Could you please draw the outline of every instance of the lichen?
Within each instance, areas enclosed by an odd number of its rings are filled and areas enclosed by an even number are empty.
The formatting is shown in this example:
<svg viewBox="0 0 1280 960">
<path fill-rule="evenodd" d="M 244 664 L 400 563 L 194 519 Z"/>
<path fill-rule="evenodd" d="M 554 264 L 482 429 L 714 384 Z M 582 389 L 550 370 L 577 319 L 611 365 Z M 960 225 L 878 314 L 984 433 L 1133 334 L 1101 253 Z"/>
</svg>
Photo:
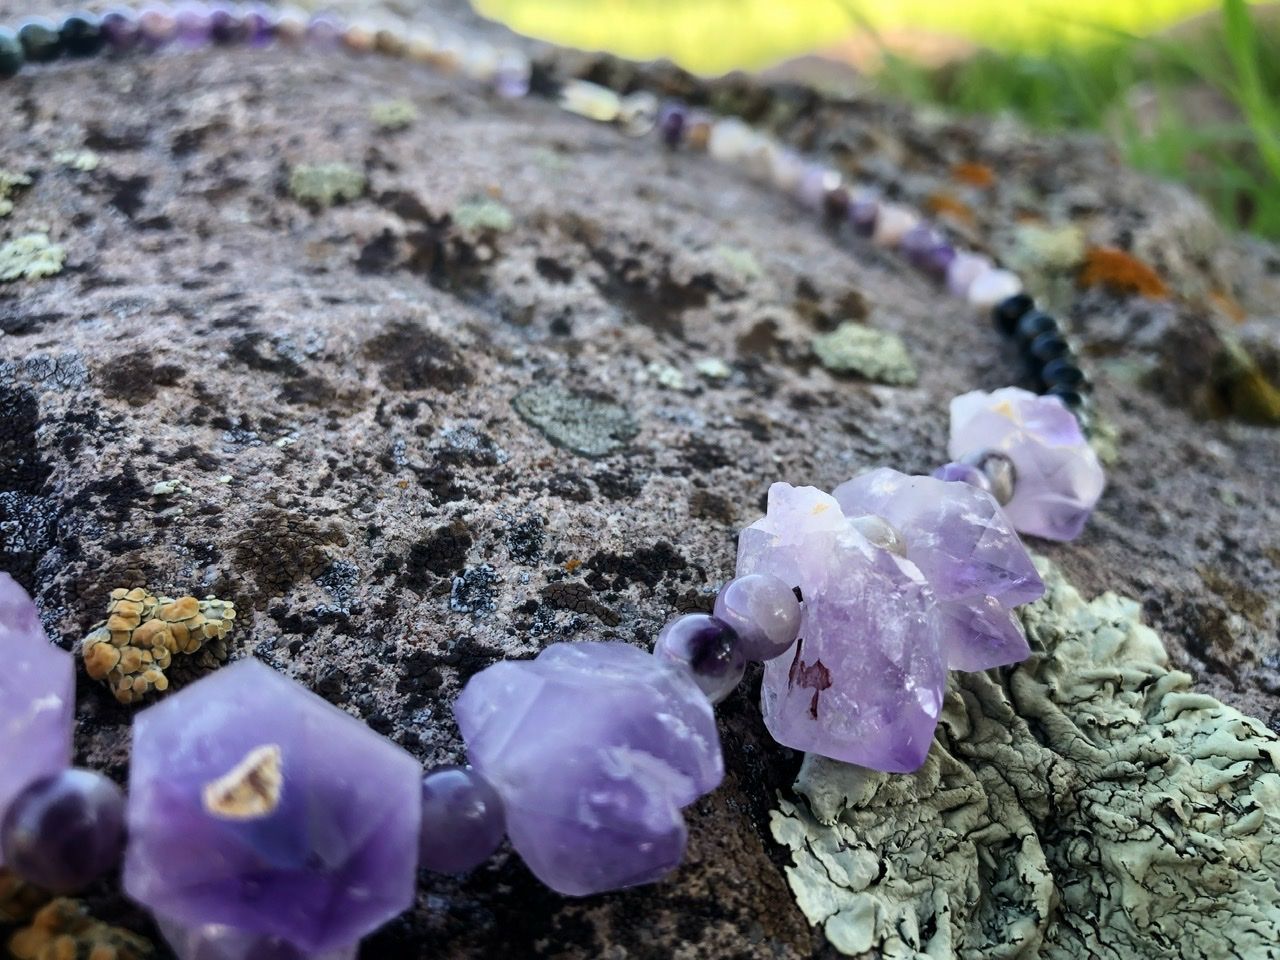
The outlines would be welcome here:
<svg viewBox="0 0 1280 960">
<path fill-rule="evenodd" d="M 7 216 L 14 208 L 13 197 L 21 190 L 31 185 L 32 181 L 28 175 L 6 169 L 0 168 L 0 217 Z"/>
<path fill-rule="evenodd" d="M 63 150 L 54 155 L 53 160 L 58 164 L 79 172 L 92 172 L 99 167 L 101 160 L 100 156 L 94 151 L 86 149 L 79 150 Z"/>
<path fill-rule="evenodd" d="M 1087 603 L 1050 564 L 1039 560 L 1047 596 L 1023 612 L 1034 656 L 1009 671 L 953 675 L 936 742 L 923 769 L 911 776 L 889 775 L 809 756 L 795 786 L 803 801 L 782 800 L 772 817 L 772 834 L 792 851 L 788 879 L 803 912 L 841 953 L 904 958 L 1188 959 L 1271 956 L 1280 929 L 1280 739 L 1264 725 L 1193 689 L 1190 676 L 1171 669 L 1159 637 L 1141 623 L 1138 603 L 1109 593 Z"/>
<path fill-rule="evenodd" d="M 514 409 L 527 422 L 541 431 L 552 443 L 587 457 L 602 457 L 625 447 L 640 429 L 629 412 L 618 404 L 596 397 L 567 390 L 557 385 L 545 385 L 530 388 L 517 395 L 512 402 Z"/>
<path fill-rule="evenodd" d="M 1124 294 L 1134 294 L 1156 299 L 1163 299 L 1169 297 L 1169 290 L 1165 282 L 1152 267 L 1126 251 L 1115 248 L 1099 247 L 1088 249 L 1079 278 L 1079 284 L 1084 287 L 1103 286 Z"/>
<path fill-rule="evenodd" d="M 42 233 L 33 233 L 18 237 L 0 246 L 0 282 L 9 282 L 20 279 L 37 279 L 56 275 L 61 272 L 65 261 L 65 250 L 59 245 L 52 243 L 47 235 Z"/>
<path fill-rule="evenodd" d="M 759 262 L 751 250 L 744 248 L 721 245 L 714 249 L 715 254 L 731 271 L 739 280 L 751 280 L 759 278 L 763 272 Z"/>
<path fill-rule="evenodd" d="M 144 938 L 119 928 L 110 926 L 91 917 L 83 903 L 61 897 L 51 902 L 36 913 L 30 925 L 15 933 L 8 943 L 9 953 L 17 960 L 71 960 L 82 957 L 88 960 L 147 960 L 155 955 L 154 947 Z"/>
<path fill-rule="evenodd" d="M 302 164 L 294 167 L 290 173 L 288 185 L 289 192 L 298 202 L 322 209 L 341 203 L 355 200 L 362 196 L 367 186 L 367 179 L 363 173 L 341 162 L 315 165 Z"/>
<path fill-rule="evenodd" d="M 119 701 L 126 704 L 140 701 L 153 691 L 163 692 L 170 685 L 165 673 L 175 655 L 192 655 L 207 648 L 217 660 L 226 660 L 227 653 L 224 641 L 232 627 L 236 612 L 233 604 L 211 597 L 199 601 L 191 595 L 178 598 L 158 597 L 141 588 L 131 589 L 119 588 L 112 591 L 108 607 L 108 619 L 94 627 L 81 643 L 81 652 L 88 675 L 93 679 L 105 682 Z"/>
<path fill-rule="evenodd" d="M 891 385 L 914 385 L 917 381 L 917 371 L 904 343 L 897 335 L 853 322 L 843 322 L 832 332 L 814 337 L 812 344 L 814 353 L 825 368 L 838 373 L 854 373 L 867 379 Z"/>
<path fill-rule="evenodd" d="M 407 129 L 418 117 L 418 112 L 412 103 L 406 100 L 401 99 L 376 103 L 369 112 L 374 125 L 383 131 L 392 132 Z"/>
<path fill-rule="evenodd" d="M 454 223 L 464 231 L 481 231 L 504 232 L 510 231 L 514 225 L 514 217 L 509 208 L 495 200 L 485 196 L 477 196 L 460 203 L 453 211 L 452 216 Z"/>
</svg>

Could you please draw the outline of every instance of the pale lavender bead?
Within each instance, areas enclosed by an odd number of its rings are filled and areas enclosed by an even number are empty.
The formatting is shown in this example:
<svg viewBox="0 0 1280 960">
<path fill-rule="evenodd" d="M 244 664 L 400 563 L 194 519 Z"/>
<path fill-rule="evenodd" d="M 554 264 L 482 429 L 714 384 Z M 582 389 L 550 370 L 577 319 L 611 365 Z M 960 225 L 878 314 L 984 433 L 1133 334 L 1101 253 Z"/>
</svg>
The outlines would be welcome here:
<svg viewBox="0 0 1280 960">
<path fill-rule="evenodd" d="M 863 198 L 856 199 L 850 204 L 848 212 L 848 221 L 856 234 L 863 237 L 871 237 L 874 233 L 878 217 L 879 204 L 873 199 Z"/>
<path fill-rule="evenodd" d="M 174 38 L 176 44 L 187 49 L 194 49 L 209 43 L 212 24 L 212 10 L 204 3 L 185 3 L 175 7 L 174 16 L 176 26 Z"/>
<path fill-rule="evenodd" d="M 143 9 L 138 15 L 139 42 L 142 47 L 151 51 L 159 50 L 173 42 L 177 31 L 177 22 L 173 12 L 169 7 L 162 5 L 153 5 Z"/>
<path fill-rule="evenodd" d="M 897 247 L 905 236 L 919 224 L 919 217 L 915 212 L 903 206 L 890 203 L 881 203 L 871 240 L 876 244 L 885 247 Z"/>
<path fill-rule="evenodd" d="M 210 924 L 226 925 L 247 940 L 278 938 L 304 955 L 341 955 L 362 937 L 408 908 L 414 902 L 421 821 L 421 767 L 412 756 L 358 720 L 256 660 L 243 660 L 215 672 L 138 714 L 134 720 L 127 818 L 129 837 L 123 884 L 128 895 L 157 915 L 178 945 L 194 942 L 193 957 Z"/>
<path fill-rule="evenodd" d="M 658 880 L 680 864 L 687 836 L 681 809 L 719 785 L 724 771 L 712 706 L 687 671 L 624 643 L 553 643 L 532 660 L 498 662 L 471 678 L 453 706 L 472 766 L 491 783 L 503 801 L 511 844 L 537 877 L 556 892 L 584 896 Z"/>
<path fill-rule="evenodd" d="M 734 630 L 718 618 L 704 614 L 686 614 L 668 623 L 660 633 L 654 648 L 654 656 L 688 669 L 699 687 L 713 704 L 721 702 L 736 688 L 743 676 L 747 661 L 746 654 Z"/>
<path fill-rule="evenodd" d="M 1055 397 L 1038 395 L 1013 386 L 987 393 L 978 390 L 952 399 L 949 453 L 956 460 L 978 451 L 990 451 L 1006 455 L 1015 469 L 1017 481 L 1003 512 L 1018 531 L 1054 540 L 1072 540 L 1078 536 L 1104 489 L 1105 479 L 1099 460 L 1084 436 L 1076 417 Z"/>
<path fill-rule="evenodd" d="M 797 197 L 804 206 L 817 211 L 823 211 L 827 193 L 840 185 L 841 181 L 839 174 L 827 167 L 813 164 L 806 164 L 797 187 Z"/>
<path fill-rule="evenodd" d="M 501 98 L 513 100 L 524 98 L 530 91 L 531 78 L 530 69 L 527 63 L 517 62 L 500 63 L 496 71 L 492 82 L 495 91 Z"/>
<path fill-rule="evenodd" d="M 245 44 L 251 48 L 260 49 L 271 45 L 275 39 L 276 18 L 272 10 L 264 6 L 255 5 L 243 14 L 243 37 Z"/>
<path fill-rule="evenodd" d="M 140 28 L 137 17 L 132 11 L 125 9 L 113 9 L 103 15 L 99 25 L 107 48 L 112 54 L 121 55 L 132 51 L 140 42 Z"/>
<path fill-rule="evenodd" d="M 983 471 L 973 464 L 956 461 L 952 461 L 934 470 L 931 474 L 934 478 L 949 482 L 962 482 L 991 493 L 991 488 L 990 480 Z"/>
<path fill-rule="evenodd" d="M 715 617 L 730 626 L 737 634 L 748 659 L 763 662 L 784 654 L 796 642 L 801 620 L 801 606 L 792 587 L 776 577 L 763 574 L 753 574 L 731 580 L 718 594 L 714 608 Z"/>
<path fill-rule="evenodd" d="M 345 27 L 342 21 L 335 17 L 325 14 L 315 14 L 308 22 L 306 33 L 308 46 L 320 50 L 331 50 L 336 49 L 341 45 Z"/>
<path fill-rule="evenodd" d="M 4 669 L 0 671 L 0 819 L 17 795 L 33 781 L 61 772 L 70 765 L 74 706 L 74 665 L 72 656 L 50 643 L 41 625 L 33 601 L 7 573 L 0 573 L 0 650 L 4 650 Z M 0 852 L 0 867 L 5 858 Z"/>
<path fill-rule="evenodd" d="M 436 872 L 459 873 L 471 870 L 489 858 L 500 844 L 505 834 L 505 821 L 500 799 L 491 785 L 475 770 L 457 765 L 435 768 L 422 779 L 422 818 L 419 848 L 419 866 Z"/>
<path fill-rule="evenodd" d="M 989 257 L 968 252 L 959 252 L 947 268 L 946 281 L 949 293 L 960 298 L 966 298 L 970 287 L 979 276 L 993 269 L 993 264 Z"/>
</svg>

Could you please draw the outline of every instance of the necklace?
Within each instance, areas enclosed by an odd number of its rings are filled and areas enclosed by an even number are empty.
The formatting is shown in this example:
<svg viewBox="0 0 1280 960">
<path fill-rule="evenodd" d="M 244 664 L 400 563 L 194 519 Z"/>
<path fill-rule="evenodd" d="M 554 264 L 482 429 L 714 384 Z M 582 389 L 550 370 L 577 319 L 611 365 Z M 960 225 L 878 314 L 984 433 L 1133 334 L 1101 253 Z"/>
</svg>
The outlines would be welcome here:
<svg viewBox="0 0 1280 960">
<path fill-rule="evenodd" d="M 907 210 L 843 186 L 835 172 L 807 162 L 738 121 L 712 119 L 680 106 L 571 81 L 553 92 L 567 109 L 642 136 L 655 131 L 668 147 L 699 149 L 765 177 L 847 231 L 903 254 L 1018 339 L 1049 397 L 1011 389 L 957 398 L 952 411 L 951 461 L 934 477 L 910 477 L 885 468 L 860 475 L 832 493 L 776 484 L 765 517 L 743 531 L 736 579 L 721 592 L 714 614 L 678 617 L 659 636 L 655 657 L 620 643 L 553 644 L 532 661 L 498 663 L 473 677 L 454 708 L 473 766 L 422 773 L 410 754 L 251 659 L 219 671 L 142 713 L 136 723 L 128 802 L 104 776 L 69 768 L 73 670 L 70 659 L 47 643 L 29 599 L 8 577 L 3 580 L 5 646 L 20 650 L 19 683 L 4 693 L 27 731 L 0 784 L 5 862 L 50 890 L 74 889 L 116 863 L 128 820 L 125 889 L 152 912 L 179 955 L 261 956 L 268 949 L 328 957 L 352 956 L 359 938 L 410 905 L 417 865 L 450 872 L 468 869 L 489 855 L 505 833 L 538 877 L 562 894 L 594 893 L 658 879 L 680 863 L 685 838 L 682 808 L 718 786 L 724 766 L 710 705 L 736 687 L 749 658 L 766 661 L 764 711 L 771 732 L 786 745 L 893 771 L 918 767 L 931 739 L 946 668 L 983 669 L 1025 657 L 1027 644 L 1010 610 L 1042 589 L 1014 530 L 1063 539 L 1076 535 L 1101 491 L 1101 472 L 1071 411 L 1086 408 L 1085 381 L 1057 324 L 1021 293 L 1017 278 L 977 255 L 959 252 Z M 304 44 L 406 56 L 461 70 L 512 97 L 528 90 L 529 65 L 517 56 L 417 35 L 229 8 L 184 7 L 26 25 L 0 37 L 0 71 L 12 74 L 29 62 L 183 44 Z M 123 698 L 162 688 L 163 664 L 210 624 L 231 622 L 235 610 L 137 592 L 112 597 L 111 618 L 83 651 L 87 670 Z M 69 844 L 64 827 L 74 813 L 83 826 Z"/>
</svg>

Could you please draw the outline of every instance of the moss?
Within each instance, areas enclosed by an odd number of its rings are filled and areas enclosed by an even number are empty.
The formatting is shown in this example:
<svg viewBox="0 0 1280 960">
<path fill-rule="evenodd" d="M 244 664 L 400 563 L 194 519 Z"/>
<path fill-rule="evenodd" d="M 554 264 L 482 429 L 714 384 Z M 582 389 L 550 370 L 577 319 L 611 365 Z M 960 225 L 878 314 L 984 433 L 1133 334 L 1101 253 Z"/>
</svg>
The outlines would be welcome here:
<svg viewBox="0 0 1280 960">
<path fill-rule="evenodd" d="M 389 133 L 406 129 L 418 119 L 418 112 L 412 103 L 406 100 L 401 99 L 376 103 L 369 112 L 373 123 L 380 129 Z"/>
<path fill-rule="evenodd" d="M 917 371 L 904 343 L 897 335 L 852 322 L 845 322 L 830 333 L 815 337 L 812 343 L 814 353 L 825 368 L 838 373 L 853 373 L 873 381 L 894 385 L 914 385 L 917 381 Z"/>
<path fill-rule="evenodd" d="M 61 272 L 65 261 L 65 250 L 59 245 L 53 244 L 45 233 L 32 233 L 14 239 L 0 247 L 0 282 L 9 282 L 21 279 L 32 280 L 56 275 Z"/>
<path fill-rule="evenodd" d="M 809 756 L 795 785 L 804 802 L 782 801 L 772 817 L 772 834 L 792 852 L 788 878 L 801 909 L 842 953 L 876 952 L 893 957 L 1179 959 L 1267 956 L 1280 936 L 1280 897 L 1274 879 L 1280 869 L 1280 739 L 1262 724 L 1193 689 L 1190 676 L 1171 669 L 1159 637 L 1141 623 L 1138 603 L 1109 593 L 1086 603 L 1050 564 L 1040 560 L 1047 596 L 1024 612 L 1033 658 L 1004 673 L 953 674 L 936 742 L 923 769 L 911 776 L 889 775 Z"/>
<path fill-rule="evenodd" d="M 0 168 L 0 217 L 7 216 L 14 208 L 13 197 L 23 189 L 31 185 L 32 181 L 30 177 L 24 174 Z"/>
<path fill-rule="evenodd" d="M 356 200 L 364 194 L 368 181 L 363 173 L 341 163 L 331 163 L 318 165 L 300 165 L 293 167 L 289 177 L 288 186 L 289 194 L 298 202 L 321 209 L 327 208 L 336 204 Z"/>
<path fill-rule="evenodd" d="M 480 196 L 463 202 L 454 209 L 452 217 L 458 227 L 465 231 L 482 231 L 505 232 L 510 231 L 514 225 L 514 216 L 506 206 L 488 197 Z"/>
</svg>

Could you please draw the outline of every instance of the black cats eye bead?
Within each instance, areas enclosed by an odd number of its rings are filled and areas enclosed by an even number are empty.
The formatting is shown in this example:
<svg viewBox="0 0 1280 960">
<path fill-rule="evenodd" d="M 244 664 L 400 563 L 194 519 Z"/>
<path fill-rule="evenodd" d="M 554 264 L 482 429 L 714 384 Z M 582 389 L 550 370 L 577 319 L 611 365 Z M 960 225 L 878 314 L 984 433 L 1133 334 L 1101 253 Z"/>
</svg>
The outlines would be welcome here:
<svg viewBox="0 0 1280 960">
<path fill-rule="evenodd" d="M 1066 407 L 1074 413 L 1085 410 L 1087 406 L 1087 399 L 1086 395 L 1070 387 L 1055 385 L 1045 391 L 1046 395 L 1058 397 Z"/>
<path fill-rule="evenodd" d="M 54 61 L 62 54 L 63 49 L 59 31 L 53 23 L 44 19 L 35 19 L 28 21 L 19 27 L 17 35 L 21 43 L 26 61 L 33 63 L 46 63 Z"/>
<path fill-rule="evenodd" d="M 25 56 L 21 42 L 15 34 L 8 30 L 0 29 L 0 79 L 8 78 L 16 75 L 21 69 L 25 61 Z"/>
<path fill-rule="evenodd" d="M 1018 323 L 1024 315 L 1034 309 L 1034 300 L 1029 294 L 1019 293 L 1000 302 L 993 308 L 992 315 L 993 323 L 997 330 L 1007 336 L 1012 336 Z"/>
<path fill-rule="evenodd" d="M 1062 334 L 1057 321 L 1053 316 L 1039 310 L 1030 310 L 1017 322 L 1014 335 L 1019 345 L 1025 349 L 1040 335 L 1048 333 Z"/>
<path fill-rule="evenodd" d="M 1067 355 L 1071 352 L 1070 346 L 1065 338 L 1060 333 L 1048 332 L 1039 335 L 1031 341 L 1027 349 L 1028 355 L 1034 360 L 1042 364 Z"/>
<path fill-rule="evenodd" d="M 1057 386 L 1073 390 L 1079 393 L 1089 392 L 1089 385 L 1087 379 L 1072 355 L 1067 354 L 1046 362 L 1040 373 L 1041 382 L 1048 388 Z"/>
<path fill-rule="evenodd" d="M 91 14 L 78 13 L 65 18 L 59 28 L 59 36 L 64 51 L 68 56 L 81 58 L 94 56 L 103 49 L 105 42 L 100 20 Z"/>
</svg>

